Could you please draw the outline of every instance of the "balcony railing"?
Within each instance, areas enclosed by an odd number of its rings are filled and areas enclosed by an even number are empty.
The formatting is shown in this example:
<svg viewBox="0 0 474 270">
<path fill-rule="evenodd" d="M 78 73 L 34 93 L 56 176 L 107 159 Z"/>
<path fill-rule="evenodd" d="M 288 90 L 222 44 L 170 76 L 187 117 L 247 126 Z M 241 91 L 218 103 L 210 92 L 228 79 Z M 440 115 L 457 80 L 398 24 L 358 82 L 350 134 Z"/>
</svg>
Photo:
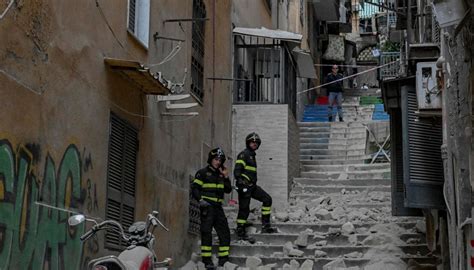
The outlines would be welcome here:
<svg viewBox="0 0 474 270">
<path fill-rule="evenodd" d="M 380 58 L 380 62 L 383 67 L 380 70 L 380 78 L 383 80 L 399 77 L 400 71 L 400 52 L 382 52 Z"/>
</svg>

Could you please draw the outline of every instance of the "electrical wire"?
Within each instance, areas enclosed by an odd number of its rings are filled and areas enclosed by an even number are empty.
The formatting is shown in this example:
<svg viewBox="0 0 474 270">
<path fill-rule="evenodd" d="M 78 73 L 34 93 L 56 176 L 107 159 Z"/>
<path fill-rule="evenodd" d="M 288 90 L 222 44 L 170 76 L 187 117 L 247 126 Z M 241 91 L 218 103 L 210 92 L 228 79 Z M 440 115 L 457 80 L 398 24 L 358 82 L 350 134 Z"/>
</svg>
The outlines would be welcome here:
<svg viewBox="0 0 474 270">
<path fill-rule="evenodd" d="M 401 61 L 399 60 L 395 60 L 395 61 L 387 63 L 383 65 L 360 72 L 349 76 L 344 77 L 340 79 L 327 83 L 314 87 L 303 90 L 297 92 L 297 94 L 299 94 L 313 90 L 318 89 L 331 84 L 345 80 L 350 78 L 355 77 L 368 72 L 376 70 L 381 68 L 395 63 Z"/>
<path fill-rule="evenodd" d="M 9 4 L 8 5 L 4 11 L 3 11 L 1 15 L 0 13 L 0 20 L 4 18 L 4 17 L 7 13 L 13 4 L 15 0 L 10 0 Z"/>
<path fill-rule="evenodd" d="M 33 93 L 37 95 L 42 95 L 45 91 L 46 90 L 39 91 L 41 90 L 36 90 L 29 86 L 25 83 L 6 71 L 4 69 L 0 68 L 0 73 L 4 74 L 4 75 L 12 80 L 23 87 L 24 88 Z"/>
<path fill-rule="evenodd" d="M 150 68 L 161 65 L 165 63 L 170 61 L 170 60 L 176 56 L 181 49 L 181 41 L 179 41 L 177 45 L 163 60 L 158 63 L 153 64 L 149 64 L 148 67 Z"/>
</svg>

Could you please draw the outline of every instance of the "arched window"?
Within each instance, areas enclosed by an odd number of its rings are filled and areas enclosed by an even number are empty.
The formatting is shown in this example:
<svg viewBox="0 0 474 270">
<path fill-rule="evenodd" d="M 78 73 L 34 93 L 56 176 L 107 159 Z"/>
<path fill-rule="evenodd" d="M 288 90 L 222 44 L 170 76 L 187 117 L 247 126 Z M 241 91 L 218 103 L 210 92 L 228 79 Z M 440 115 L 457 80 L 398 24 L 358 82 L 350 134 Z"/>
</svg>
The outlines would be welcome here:
<svg viewBox="0 0 474 270">
<path fill-rule="evenodd" d="M 205 20 L 198 20 L 193 22 L 192 31 L 192 48 L 191 71 L 191 91 L 196 97 L 202 101 L 204 96 L 204 90 L 203 92 L 204 83 L 204 52 L 205 30 L 204 28 L 205 24 Z M 206 18 L 206 12 L 205 5 L 202 0 L 193 0 L 193 18 Z"/>
</svg>

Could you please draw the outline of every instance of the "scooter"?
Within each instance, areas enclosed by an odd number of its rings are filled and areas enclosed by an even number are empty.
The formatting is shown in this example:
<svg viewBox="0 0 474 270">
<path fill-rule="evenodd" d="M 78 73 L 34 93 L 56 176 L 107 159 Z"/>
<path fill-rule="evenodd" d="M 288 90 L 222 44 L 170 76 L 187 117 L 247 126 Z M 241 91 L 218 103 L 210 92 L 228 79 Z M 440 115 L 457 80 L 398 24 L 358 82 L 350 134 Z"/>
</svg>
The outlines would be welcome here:
<svg viewBox="0 0 474 270">
<path fill-rule="evenodd" d="M 159 225 L 167 231 L 169 231 L 158 218 L 158 211 L 154 211 L 150 214 L 148 214 L 146 222 L 140 221 L 134 223 L 129 227 L 128 232 L 129 236 L 126 235 L 121 224 L 114 220 L 106 220 L 99 223 L 93 219 L 90 219 L 81 214 L 71 216 L 68 220 L 69 226 L 77 226 L 85 221 L 89 221 L 94 223 L 91 229 L 85 233 L 80 237 L 81 241 L 85 242 L 99 231 L 111 229 L 115 231 L 118 229 L 122 237 L 129 246 L 117 256 L 110 255 L 91 260 L 88 264 L 88 269 L 93 270 L 144 270 L 165 269 L 172 264 L 172 258 L 167 258 L 162 261 L 158 261 L 154 250 L 155 238 L 153 234 L 154 229 Z"/>
</svg>

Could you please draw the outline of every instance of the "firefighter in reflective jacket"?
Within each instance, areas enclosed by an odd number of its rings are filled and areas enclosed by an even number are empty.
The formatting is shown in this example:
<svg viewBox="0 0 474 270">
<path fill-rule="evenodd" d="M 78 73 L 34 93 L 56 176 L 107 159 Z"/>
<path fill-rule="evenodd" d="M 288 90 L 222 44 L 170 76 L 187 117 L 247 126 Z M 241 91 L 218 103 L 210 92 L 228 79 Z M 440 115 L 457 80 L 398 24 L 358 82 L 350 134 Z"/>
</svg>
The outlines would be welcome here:
<svg viewBox="0 0 474 270">
<path fill-rule="evenodd" d="M 234 173 L 238 194 L 239 206 L 239 210 L 237 218 L 237 235 L 239 239 L 254 242 L 254 239 L 249 237 L 246 232 L 247 219 L 249 215 L 251 197 L 261 202 L 262 202 L 261 214 L 262 228 L 262 233 L 272 233 L 277 232 L 275 228 L 271 227 L 270 220 L 272 201 L 272 197 L 259 186 L 257 184 L 257 171 L 256 154 L 255 152 L 259 147 L 261 143 L 261 139 L 257 133 L 253 132 L 246 136 L 246 149 L 239 153 L 235 164 Z"/>
<path fill-rule="evenodd" d="M 226 157 L 222 149 L 217 148 L 210 151 L 208 157 L 208 165 L 197 172 L 191 186 L 192 190 L 192 194 L 195 199 L 199 201 L 201 213 L 201 252 L 202 260 L 207 269 L 214 269 L 212 258 L 212 228 L 216 230 L 219 240 L 219 247 L 218 251 L 219 261 L 219 266 L 223 266 L 227 262 L 229 257 L 230 237 L 230 232 L 227 220 L 222 205 L 224 197 L 224 193 L 230 193 L 232 189 L 231 183 L 228 177 L 228 172 L 224 164 Z"/>
</svg>

